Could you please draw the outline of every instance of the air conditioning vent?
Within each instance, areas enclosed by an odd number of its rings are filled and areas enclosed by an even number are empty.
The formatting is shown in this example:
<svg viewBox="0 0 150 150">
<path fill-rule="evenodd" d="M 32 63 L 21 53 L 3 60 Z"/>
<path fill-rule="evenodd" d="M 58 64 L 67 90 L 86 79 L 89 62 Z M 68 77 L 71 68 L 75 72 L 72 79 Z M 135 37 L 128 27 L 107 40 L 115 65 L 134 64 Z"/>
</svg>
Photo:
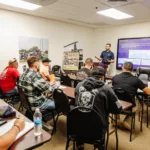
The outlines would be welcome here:
<svg viewBox="0 0 150 150">
<path fill-rule="evenodd" d="M 58 1 L 59 0 L 23 0 L 34 4 L 37 4 L 43 6 L 47 6 L 52 4 Z"/>
<path fill-rule="evenodd" d="M 127 0 L 108 0 L 108 2 L 127 2 Z"/>
<path fill-rule="evenodd" d="M 86 22 L 73 19 L 69 18 L 68 19 L 69 20 L 75 22 L 73 23 L 77 22 L 75 23 L 80 23 L 89 25 L 100 26 L 107 26 L 110 25 L 103 22 L 95 23 L 90 23 Z"/>
</svg>

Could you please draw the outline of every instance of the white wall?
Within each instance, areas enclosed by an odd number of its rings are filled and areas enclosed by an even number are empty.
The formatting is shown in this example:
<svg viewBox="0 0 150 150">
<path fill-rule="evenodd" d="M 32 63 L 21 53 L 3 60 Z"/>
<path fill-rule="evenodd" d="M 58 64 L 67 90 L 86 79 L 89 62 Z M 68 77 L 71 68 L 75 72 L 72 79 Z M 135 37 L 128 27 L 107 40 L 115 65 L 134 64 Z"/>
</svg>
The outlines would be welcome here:
<svg viewBox="0 0 150 150">
<path fill-rule="evenodd" d="M 57 21 L 28 15 L 13 12 L 0 9 L 0 72 L 6 66 L 9 59 L 15 58 L 19 58 L 18 45 L 18 36 L 26 36 L 31 37 L 48 38 L 49 40 L 49 57 L 52 61 L 52 65 L 59 64 L 57 65 L 62 65 L 62 60 L 63 52 L 67 50 L 71 50 L 73 48 L 64 49 L 63 46 L 75 41 L 79 41 L 78 48 L 82 48 L 84 51 L 84 59 L 92 55 L 92 45 L 93 33 L 94 29 L 75 25 Z M 19 71 L 22 71 L 22 63 L 20 63 Z"/>
<path fill-rule="evenodd" d="M 101 51 L 103 51 L 105 47 L 105 44 L 108 43 L 108 42 L 112 44 L 112 50 L 114 53 L 116 58 L 117 54 L 117 43 L 119 38 L 123 38 L 138 37 L 150 37 L 150 22 L 145 22 L 143 23 L 142 23 L 126 25 L 112 27 L 108 27 L 104 28 L 95 29 L 94 34 L 94 44 L 93 42 L 94 51 L 93 55 L 100 55 Z M 110 70 L 113 71 L 110 73 L 115 74 L 116 74 L 116 64 L 113 64 L 112 67 L 114 67 Z"/>
<path fill-rule="evenodd" d="M 58 21 L 27 15 L 4 10 L 0 10 L 0 72 L 7 64 L 8 60 L 15 57 L 17 58 L 19 57 L 18 48 L 18 36 L 26 36 L 30 37 L 49 38 L 49 57 L 52 61 L 52 65 L 59 64 L 57 65 L 62 65 L 62 55 L 64 51 L 72 49 L 72 47 L 65 49 L 62 47 L 65 45 L 75 41 L 79 41 L 78 48 L 82 48 L 84 51 L 84 59 L 90 57 L 97 61 L 94 57 L 99 56 L 101 52 L 105 49 L 105 44 L 109 42 L 112 44 L 112 50 L 116 57 L 117 51 L 117 40 L 120 38 L 139 37 L 143 37 L 150 36 L 150 22 L 118 26 L 113 27 L 109 27 L 94 29 L 86 27 L 70 24 Z M 115 63 L 112 66 L 112 74 L 116 73 Z M 19 71 L 22 71 L 22 63 L 20 63 Z"/>
</svg>

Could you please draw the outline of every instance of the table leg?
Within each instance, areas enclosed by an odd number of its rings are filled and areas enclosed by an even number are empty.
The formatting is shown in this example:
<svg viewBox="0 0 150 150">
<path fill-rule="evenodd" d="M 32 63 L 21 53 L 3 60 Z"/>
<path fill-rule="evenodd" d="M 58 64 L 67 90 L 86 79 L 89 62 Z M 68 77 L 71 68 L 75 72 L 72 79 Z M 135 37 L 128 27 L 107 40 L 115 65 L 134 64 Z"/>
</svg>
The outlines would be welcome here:
<svg viewBox="0 0 150 150">
<path fill-rule="evenodd" d="M 142 133 L 143 120 L 143 116 L 144 104 L 144 96 L 142 96 L 142 108 L 141 119 L 141 123 L 140 130 Z"/>
<path fill-rule="evenodd" d="M 116 150 L 118 150 L 118 127 L 117 122 L 118 116 L 119 115 L 115 114 L 115 123 L 116 121 L 115 129 L 116 141 Z"/>
<path fill-rule="evenodd" d="M 147 106 L 147 126 L 148 128 L 149 119 L 148 121 L 149 117 L 148 107 L 149 105 L 149 97 L 148 95 Z"/>
</svg>

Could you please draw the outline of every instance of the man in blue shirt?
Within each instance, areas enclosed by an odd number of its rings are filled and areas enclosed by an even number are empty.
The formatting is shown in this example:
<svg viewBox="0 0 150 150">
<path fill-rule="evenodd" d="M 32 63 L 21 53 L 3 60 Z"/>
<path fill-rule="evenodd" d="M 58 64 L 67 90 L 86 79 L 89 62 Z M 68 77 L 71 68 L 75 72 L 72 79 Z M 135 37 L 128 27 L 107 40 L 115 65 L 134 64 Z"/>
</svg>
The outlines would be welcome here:
<svg viewBox="0 0 150 150">
<path fill-rule="evenodd" d="M 99 60 L 103 62 L 102 63 L 109 65 L 110 63 L 114 63 L 114 53 L 110 50 L 111 46 L 110 42 L 109 44 L 108 42 L 106 45 L 106 50 L 101 53 L 100 58 Z"/>
<path fill-rule="evenodd" d="M 114 59 L 114 53 L 110 50 L 111 46 L 110 42 L 109 44 L 108 42 L 106 45 L 106 50 L 101 53 L 100 58 L 96 57 L 100 62 L 101 60 L 104 65 L 107 65 L 107 71 L 108 73 L 110 69 L 110 65 L 112 62 L 113 64 L 115 60 Z"/>
</svg>

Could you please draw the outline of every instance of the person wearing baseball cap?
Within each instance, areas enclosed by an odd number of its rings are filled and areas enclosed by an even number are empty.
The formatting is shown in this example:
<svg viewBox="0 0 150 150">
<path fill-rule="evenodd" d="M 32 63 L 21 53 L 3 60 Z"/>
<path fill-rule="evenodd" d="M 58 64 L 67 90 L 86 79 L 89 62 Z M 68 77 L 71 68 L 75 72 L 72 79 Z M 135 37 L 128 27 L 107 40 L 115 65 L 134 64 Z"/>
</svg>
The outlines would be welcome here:
<svg viewBox="0 0 150 150">
<path fill-rule="evenodd" d="M 50 64 L 51 60 L 48 58 L 43 58 L 42 60 L 42 64 L 40 66 L 40 73 L 43 78 L 45 81 L 49 81 L 50 79 Z"/>
<path fill-rule="evenodd" d="M 109 113 L 114 113 L 112 114 L 120 113 L 122 109 L 122 108 L 121 104 L 111 87 L 110 87 L 104 83 L 105 71 L 105 69 L 101 67 L 94 67 L 91 72 L 91 76 L 86 79 L 78 84 L 75 91 L 75 98 L 76 106 L 80 106 L 90 108 L 96 111 L 100 116 L 102 120 L 104 128 L 103 131 L 104 135 L 106 133 L 108 126 L 108 117 Z M 77 141 L 77 146 L 79 150 L 83 150 L 84 148 L 84 143 L 80 142 L 82 141 Z"/>
</svg>

